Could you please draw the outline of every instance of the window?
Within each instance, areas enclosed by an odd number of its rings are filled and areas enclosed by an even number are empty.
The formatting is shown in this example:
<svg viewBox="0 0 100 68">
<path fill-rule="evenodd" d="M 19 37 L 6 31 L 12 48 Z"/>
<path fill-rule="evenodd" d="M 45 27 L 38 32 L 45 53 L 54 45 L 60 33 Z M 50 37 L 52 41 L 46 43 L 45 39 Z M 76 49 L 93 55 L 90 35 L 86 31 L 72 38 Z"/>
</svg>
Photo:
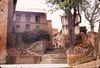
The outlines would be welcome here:
<svg viewBox="0 0 100 68">
<path fill-rule="evenodd" d="M 20 28 L 20 25 L 15 26 L 18 28 Z"/>
<path fill-rule="evenodd" d="M 26 24 L 26 30 L 29 30 L 30 28 L 30 24 Z"/>
<path fill-rule="evenodd" d="M 36 16 L 35 19 L 35 20 L 38 24 L 40 21 L 40 16 Z"/>
<path fill-rule="evenodd" d="M 26 18 L 26 22 L 30 22 L 30 15 L 26 15 L 25 18 Z"/>
<path fill-rule="evenodd" d="M 16 22 L 20 22 L 21 20 L 21 15 L 20 14 L 16 14 Z"/>
</svg>

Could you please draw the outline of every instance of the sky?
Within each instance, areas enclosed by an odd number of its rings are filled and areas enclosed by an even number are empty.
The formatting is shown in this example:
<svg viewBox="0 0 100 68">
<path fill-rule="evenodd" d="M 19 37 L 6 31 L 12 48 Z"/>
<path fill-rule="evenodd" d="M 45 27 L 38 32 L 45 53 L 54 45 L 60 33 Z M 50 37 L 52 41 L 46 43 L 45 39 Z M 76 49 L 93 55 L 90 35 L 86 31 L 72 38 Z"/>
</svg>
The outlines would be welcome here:
<svg viewBox="0 0 100 68">
<path fill-rule="evenodd" d="M 45 0 L 18 0 L 16 8 L 16 10 L 21 10 L 25 11 L 23 10 L 28 11 L 32 11 L 32 9 L 41 9 L 39 10 L 45 9 L 47 11 L 49 9 L 45 3 Z M 60 15 L 63 13 L 61 11 L 57 11 L 52 14 L 49 12 L 47 12 L 47 20 L 52 20 L 52 27 L 54 28 L 58 28 L 59 32 L 60 31 L 62 26 L 61 23 Z M 83 26 L 87 26 L 85 27 L 89 30 L 87 31 L 90 31 L 90 27 L 89 23 L 85 18 L 83 11 L 82 14 L 82 23 L 78 25 Z M 95 31 L 98 31 L 98 24 L 99 23 L 95 24 Z"/>
</svg>

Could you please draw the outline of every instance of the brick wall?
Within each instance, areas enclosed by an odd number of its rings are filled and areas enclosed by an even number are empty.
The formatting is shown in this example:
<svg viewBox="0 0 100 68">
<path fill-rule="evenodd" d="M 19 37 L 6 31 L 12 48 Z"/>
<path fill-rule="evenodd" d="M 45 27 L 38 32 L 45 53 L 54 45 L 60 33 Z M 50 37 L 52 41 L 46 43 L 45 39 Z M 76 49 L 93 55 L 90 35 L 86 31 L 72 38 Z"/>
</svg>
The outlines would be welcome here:
<svg viewBox="0 0 100 68">
<path fill-rule="evenodd" d="M 35 63 L 35 64 L 40 62 L 40 57 L 38 56 L 28 56 L 30 55 L 26 56 L 22 55 L 23 56 L 17 56 L 16 59 L 15 64 L 31 64 Z"/>
<path fill-rule="evenodd" d="M 7 29 L 8 15 L 8 0 L 0 0 L 0 55 L 4 55 L 3 57 L 0 57 L 1 58 L 3 58 L 5 56 L 5 53 L 3 51 L 6 47 L 6 39 Z M 2 61 L 3 61 L 3 60 L 2 59 Z"/>
</svg>

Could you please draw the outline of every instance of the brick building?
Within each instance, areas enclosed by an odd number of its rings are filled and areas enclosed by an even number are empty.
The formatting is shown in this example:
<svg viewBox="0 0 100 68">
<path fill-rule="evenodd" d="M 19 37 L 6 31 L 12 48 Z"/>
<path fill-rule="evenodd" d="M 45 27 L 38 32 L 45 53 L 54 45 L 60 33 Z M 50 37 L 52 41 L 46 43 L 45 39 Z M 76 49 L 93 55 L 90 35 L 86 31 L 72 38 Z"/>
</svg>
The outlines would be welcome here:
<svg viewBox="0 0 100 68">
<path fill-rule="evenodd" d="M 15 11 L 14 18 L 13 28 L 13 32 L 20 33 L 24 32 L 25 31 L 33 30 L 33 29 L 41 27 L 42 28 L 47 29 L 48 28 L 48 24 L 46 18 L 46 12 L 45 11 L 43 12 L 36 12 L 32 11 L 34 12 L 26 11 Z"/>
</svg>

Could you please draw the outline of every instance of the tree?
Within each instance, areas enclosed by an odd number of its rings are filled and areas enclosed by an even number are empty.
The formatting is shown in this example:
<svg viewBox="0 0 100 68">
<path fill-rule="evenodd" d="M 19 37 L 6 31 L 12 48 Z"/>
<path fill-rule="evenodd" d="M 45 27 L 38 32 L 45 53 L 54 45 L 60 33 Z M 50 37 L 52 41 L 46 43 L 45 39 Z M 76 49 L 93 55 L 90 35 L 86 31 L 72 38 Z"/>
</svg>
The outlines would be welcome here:
<svg viewBox="0 0 100 68">
<path fill-rule="evenodd" d="M 37 28 L 31 31 L 25 31 L 22 35 L 22 41 L 27 44 L 31 44 L 37 41 L 46 40 L 50 41 L 51 40 L 51 36 L 49 32 L 46 30 L 41 28 Z"/>
<path fill-rule="evenodd" d="M 86 0 L 82 3 L 81 7 L 82 5 L 82 10 L 84 11 L 85 17 L 89 22 L 90 23 L 91 31 L 94 31 L 94 24 L 100 20 L 99 11 L 98 12 L 99 7 L 98 9 L 99 5 L 99 4 L 97 0 L 95 0 L 91 1 L 93 0 Z M 93 4 L 93 1 L 95 2 Z"/>
<path fill-rule="evenodd" d="M 98 56 L 100 56 L 100 21 L 99 19 L 99 24 L 98 33 L 96 41 L 96 46 L 95 48 L 96 52 L 96 56 L 98 60 Z M 99 16 L 100 14 L 100 6 L 98 10 L 99 12 Z M 100 0 L 99 0 L 99 1 L 100 1 Z"/>
<path fill-rule="evenodd" d="M 51 6 L 51 4 L 55 7 L 57 8 L 54 10 L 60 9 L 64 10 L 65 14 L 68 19 L 68 25 L 69 35 L 70 39 L 69 37 L 70 41 L 70 47 L 75 45 L 76 44 L 75 33 L 75 24 L 76 26 L 79 22 L 76 24 L 75 23 L 77 11 L 78 11 L 78 13 L 81 19 L 81 17 L 79 11 L 79 3 L 83 2 L 81 1 L 83 0 L 47 0 L 48 4 L 49 2 Z M 73 14 L 72 14 L 71 10 L 73 9 L 74 10 Z"/>
<path fill-rule="evenodd" d="M 98 60 L 98 56 L 100 56 L 100 21 L 99 23 L 99 27 L 97 37 L 95 47 L 95 53 Z"/>
<path fill-rule="evenodd" d="M 89 0 L 85 0 L 82 4 L 82 10 L 83 10 L 85 14 L 85 18 L 89 21 L 91 29 L 91 31 L 94 31 L 94 25 L 95 23 L 99 23 L 98 34 L 96 39 L 95 46 L 93 50 L 94 57 L 98 57 L 96 56 L 100 55 L 99 53 L 99 49 L 100 35 L 100 15 L 99 17 L 100 13 L 100 7 L 99 9 L 100 2 L 97 0 L 92 0 L 94 1 Z"/>
</svg>

